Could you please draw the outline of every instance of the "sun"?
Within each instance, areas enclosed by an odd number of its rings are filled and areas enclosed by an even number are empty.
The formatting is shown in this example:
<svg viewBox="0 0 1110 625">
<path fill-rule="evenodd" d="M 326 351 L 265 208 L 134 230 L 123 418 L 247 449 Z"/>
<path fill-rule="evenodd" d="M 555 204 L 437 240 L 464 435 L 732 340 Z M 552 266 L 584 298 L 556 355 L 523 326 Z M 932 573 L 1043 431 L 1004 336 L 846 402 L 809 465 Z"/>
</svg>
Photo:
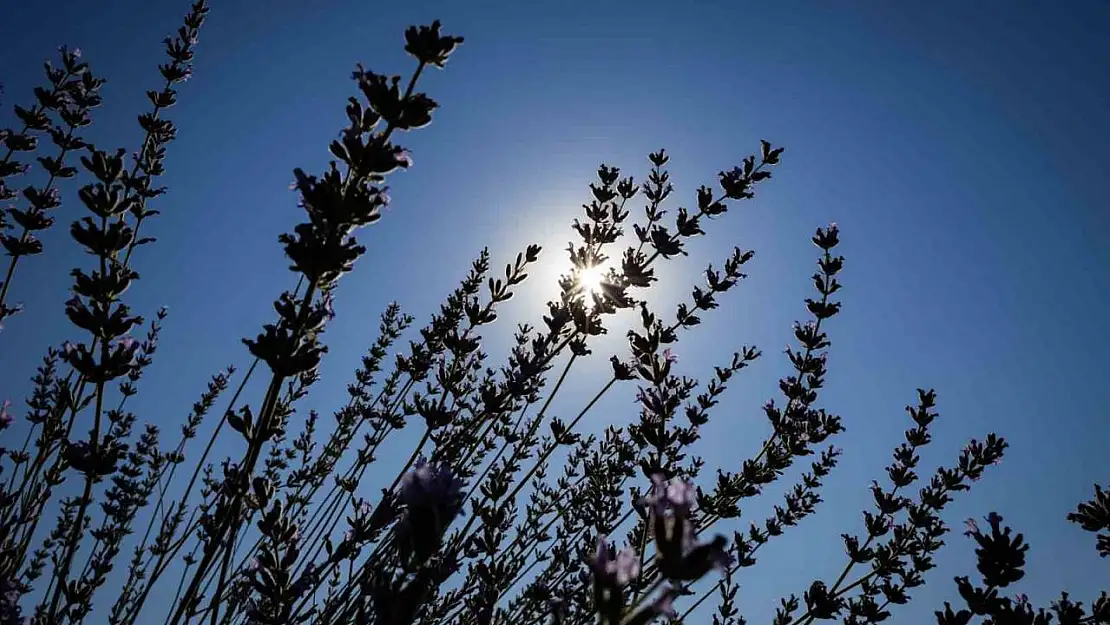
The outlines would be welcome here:
<svg viewBox="0 0 1110 625">
<path fill-rule="evenodd" d="M 577 282 L 583 293 L 588 296 L 597 295 L 602 294 L 602 286 L 604 279 L 604 273 L 600 266 L 592 266 L 581 270 L 578 275 Z"/>
</svg>

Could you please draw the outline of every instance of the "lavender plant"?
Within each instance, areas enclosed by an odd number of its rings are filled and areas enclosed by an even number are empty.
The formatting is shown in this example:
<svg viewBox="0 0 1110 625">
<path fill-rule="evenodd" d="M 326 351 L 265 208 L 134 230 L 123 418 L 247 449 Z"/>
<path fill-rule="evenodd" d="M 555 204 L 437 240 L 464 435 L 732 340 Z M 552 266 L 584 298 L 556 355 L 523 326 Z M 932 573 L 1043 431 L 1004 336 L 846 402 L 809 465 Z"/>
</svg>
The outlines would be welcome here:
<svg viewBox="0 0 1110 625">
<path fill-rule="evenodd" d="M 486 249 L 430 321 L 402 347 L 415 319 L 393 303 L 382 313 L 379 330 L 332 421 L 298 407 L 317 380 L 337 285 L 366 251 L 354 232 L 377 221 L 390 201 L 386 177 L 413 164 L 398 137 L 429 125 L 439 104 L 417 88 L 432 69 L 443 69 L 464 39 L 443 33 L 438 22 L 405 31 L 405 49 L 416 65 L 407 79 L 358 67 L 351 76 L 359 93 L 346 101 L 347 124 L 329 147 L 335 159 L 317 176 L 296 168 L 294 186 L 306 219 L 278 238 L 297 282 L 273 301 L 276 318 L 243 343 L 253 359 L 225 407 L 216 408 L 239 372 L 231 366 L 214 375 L 173 441 L 127 408 L 157 350 L 165 309 L 148 323 L 122 301 L 137 274 L 134 251 L 155 239 L 138 235 L 165 189 L 156 185 L 177 126 L 164 116 L 188 77 L 209 6 L 197 0 L 165 47 L 160 86 L 146 93 L 152 107 L 138 118 L 145 137 L 129 158 L 126 148 L 101 149 L 82 139 L 103 85 L 77 51 L 62 47 L 60 68 L 46 63 L 46 85 L 35 89 L 35 105 L 13 109 L 23 129 L 0 131 L 7 152 L 0 164 L 4 247 L 10 259 L 0 293 L 0 320 L 28 324 L 10 300 L 17 268 L 45 250 L 36 234 L 52 226 L 63 205 L 61 181 L 82 180 L 76 199 L 90 213 L 71 222 L 70 237 L 90 255 L 92 267 L 75 268 L 66 317 L 85 337 L 47 349 L 26 402 L 27 438 L 0 451 L 0 623 L 168 623 L 277 624 L 588 623 L 642 625 L 662 618 L 683 621 L 711 597 L 718 602 L 713 625 L 743 624 L 736 598 L 741 570 L 756 565 L 760 548 L 817 512 L 822 484 L 844 452 L 831 444 L 845 425 L 817 402 L 826 377 L 830 322 L 841 312 L 839 230 L 835 224 L 816 229 L 814 289 L 786 353 L 792 368 L 763 410 L 771 429 L 755 456 L 708 475 L 697 445 L 730 382 L 763 354 L 745 345 L 701 381 L 676 374 L 673 346 L 742 283 L 755 252 L 738 248 L 704 274 L 673 314 L 650 307 L 643 295 L 657 283 L 657 266 L 683 254 L 715 221 L 751 198 L 781 160 L 783 149 L 767 143 L 694 193 L 693 208 L 664 209 L 674 194 L 665 150 L 650 154 L 646 181 L 601 164 L 569 246 L 570 267 L 538 325 L 519 324 L 506 362 L 492 364 L 483 339 L 540 257 L 541 247 L 529 244 L 496 278 Z M 774 625 L 800 625 L 836 617 L 853 624 L 882 622 L 920 586 L 949 529 L 940 516 L 950 501 L 1002 458 L 1007 443 L 993 433 L 967 444 L 952 467 L 940 467 L 915 496 L 921 449 L 931 443 L 937 394 L 919 389 L 906 434 L 887 470 L 889 485 L 871 484 L 876 509 L 863 512 L 863 534 L 843 536 L 847 561 L 840 576 L 781 600 Z M 1053 614 L 999 594 L 1022 576 L 1025 545 L 992 514 L 989 535 L 972 525 L 983 586 L 956 578 L 966 609 L 938 611 L 938 623 L 1049 623 Z M 571 419 L 557 417 L 550 407 L 576 364 L 595 355 L 596 343 L 623 311 L 638 321 L 627 333 L 628 353 L 609 356 L 611 375 Z M 637 387 L 638 418 L 591 434 L 581 420 L 617 386 Z M 1096 497 L 1068 517 L 1099 536 L 1098 551 L 1110 554 L 1110 503 L 1096 486 Z M 797 480 L 765 522 L 736 525 L 748 501 L 784 478 Z M 1065 595 L 1051 608 L 1062 625 L 1110 622 L 1106 593 L 1086 610 Z M 422 433 L 402 466 L 382 467 L 377 454 L 406 427 Z M 241 439 L 241 456 L 214 459 L 215 442 Z M 14 190 L 34 159 L 47 182 Z M 258 374 L 269 380 L 261 397 L 247 397 L 247 381 Z M 7 401 L 0 410 L 0 432 L 12 426 L 17 409 Z M 582 277 L 616 259 L 595 289 Z M 215 410 L 211 438 L 198 450 L 196 438 Z M 158 615 L 151 595 L 173 598 Z M 46 134 L 56 149 L 37 157 Z M 641 197 L 643 218 L 631 218 Z M 54 523 L 39 525 L 55 507 Z"/>
</svg>

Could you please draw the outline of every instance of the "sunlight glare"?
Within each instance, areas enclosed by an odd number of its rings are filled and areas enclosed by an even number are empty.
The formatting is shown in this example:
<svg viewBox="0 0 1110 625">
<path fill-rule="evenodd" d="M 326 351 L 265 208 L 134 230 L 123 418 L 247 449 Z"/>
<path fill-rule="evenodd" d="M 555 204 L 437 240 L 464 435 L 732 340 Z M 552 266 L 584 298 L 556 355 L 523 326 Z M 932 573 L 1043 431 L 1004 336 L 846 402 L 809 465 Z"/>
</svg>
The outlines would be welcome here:
<svg viewBox="0 0 1110 625">
<path fill-rule="evenodd" d="M 585 268 L 578 274 L 578 283 L 585 295 L 590 296 L 594 294 L 601 294 L 601 287 L 604 277 L 604 273 L 601 267 L 597 266 Z"/>
</svg>

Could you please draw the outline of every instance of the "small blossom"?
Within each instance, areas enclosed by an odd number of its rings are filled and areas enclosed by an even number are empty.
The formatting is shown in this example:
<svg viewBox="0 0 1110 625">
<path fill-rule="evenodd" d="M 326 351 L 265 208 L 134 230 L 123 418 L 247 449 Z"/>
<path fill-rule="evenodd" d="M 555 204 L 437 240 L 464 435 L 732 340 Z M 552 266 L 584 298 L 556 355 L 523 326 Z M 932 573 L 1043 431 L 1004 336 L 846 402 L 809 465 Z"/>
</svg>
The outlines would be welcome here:
<svg viewBox="0 0 1110 625">
<path fill-rule="evenodd" d="M 462 504 L 461 483 L 446 466 L 434 465 L 422 459 L 402 478 L 398 499 L 408 507 L 404 516 L 394 529 L 404 564 L 408 566 L 424 562 L 439 549 L 444 533 L 459 512 Z"/>
<path fill-rule="evenodd" d="M 397 164 L 402 167 L 407 168 L 412 167 L 413 163 L 410 150 L 403 149 L 397 152 L 396 157 Z"/>
<path fill-rule="evenodd" d="M 613 575 L 619 585 L 624 586 L 631 582 L 639 573 L 640 569 L 638 557 L 634 550 L 625 549 L 618 552 L 615 560 L 608 564 L 608 571 Z"/>
<path fill-rule="evenodd" d="M 651 505 L 657 515 L 662 515 L 668 510 L 673 510 L 684 514 L 689 512 L 696 499 L 696 488 L 688 481 L 676 478 L 669 481 L 665 480 L 662 474 L 657 473 L 652 476 L 653 487 L 650 494 L 644 498 L 644 503 Z"/>
<path fill-rule="evenodd" d="M 422 459 L 416 463 L 415 468 L 409 472 L 402 478 L 399 496 L 401 501 L 409 507 L 424 507 L 440 505 L 458 505 L 455 501 L 460 496 L 462 483 L 454 477 L 447 467 L 434 465 Z"/>
<path fill-rule="evenodd" d="M 663 356 L 665 361 L 673 364 L 678 361 L 678 358 L 669 347 L 663 351 Z"/>
<path fill-rule="evenodd" d="M 11 400 L 4 400 L 2 404 L 0 404 L 0 430 L 8 427 L 13 423 L 13 418 L 9 411 L 11 404 Z"/>
<path fill-rule="evenodd" d="M 590 562 L 594 570 L 597 581 L 603 585 L 610 585 L 614 583 L 617 587 L 622 588 L 626 586 L 640 574 L 639 558 L 635 550 L 625 548 L 617 553 L 612 544 L 608 542 L 606 535 L 602 534 L 598 537 L 595 553 Z"/>
<path fill-rule="evenodd" d="M 0 580 L 0 624 L 5 625 L 24 625 L 29 622 L 29 618 L 23 617 L 19 601 L 22 594 L 16 580 L 8 575 L 4 575 L 4 579 Z"/>
<path fill-rule="evenodd" d="M 730 199 L 742 199 L 750 196 L 750 191 L 751 181 L 739 167 L 727 171 L 723 171 L 718 174 L 719 182 L 726 197 Z"/>
<path fill-rule="evenodd" d="M 964 533 L 965 536 L 972 536 L 980 532 L 979 528 L 975 520 L 971 518 L 965 519 L 965 527 L 966 529 Z"/>
</svg>

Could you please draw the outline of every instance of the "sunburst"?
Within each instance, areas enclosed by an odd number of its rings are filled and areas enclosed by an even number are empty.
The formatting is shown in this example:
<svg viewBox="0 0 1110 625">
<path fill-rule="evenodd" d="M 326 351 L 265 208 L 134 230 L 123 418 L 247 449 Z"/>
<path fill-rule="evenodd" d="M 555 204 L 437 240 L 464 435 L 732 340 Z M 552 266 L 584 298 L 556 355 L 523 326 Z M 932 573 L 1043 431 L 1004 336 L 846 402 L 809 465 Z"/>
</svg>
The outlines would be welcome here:
<svg viewBox="0 0 1110 625">
<path fill-rule="evenodd" d="M 577 278 L 577 285 L 585 296 L 589 298 L 593 296 L 603 294 L 602 285 L 605 279 L 605 274 L 600 266 L 590 266 L 579 271 Z"/>
</svg>

